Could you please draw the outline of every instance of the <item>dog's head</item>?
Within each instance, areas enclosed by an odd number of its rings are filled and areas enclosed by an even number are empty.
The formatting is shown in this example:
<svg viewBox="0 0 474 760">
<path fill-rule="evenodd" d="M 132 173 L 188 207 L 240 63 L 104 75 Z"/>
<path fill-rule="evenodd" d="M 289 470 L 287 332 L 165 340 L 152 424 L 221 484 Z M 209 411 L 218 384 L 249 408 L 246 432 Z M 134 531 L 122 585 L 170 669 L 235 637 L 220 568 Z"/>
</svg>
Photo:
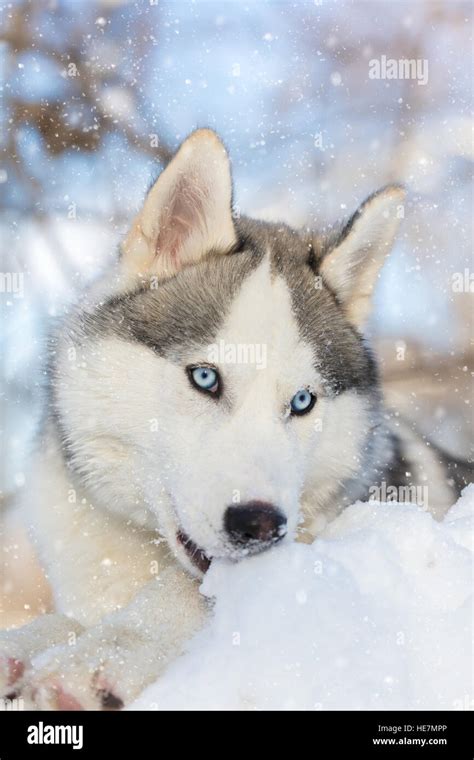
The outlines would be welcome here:
<svg viewBox="0 0 474 760">
<path fill-rule="evenodd" d="M 241 557 L 263 549 L 298 531 L 302 509 L 329 509 L 343 486 L 362 475 L 377 423 L 377 371 L 361 333 L 376 278 L 395 236 L 404 191 L 391 186 L 370 197 L 346 224 L 326 236 L 299 234 L 283 224 L 269 224 L 233 217 L 230 166 L 224 146 L 213 132 L 201 129 L 188 138 L 151 189 L 123 245 L 118 271 L 79 311 L 58 352 L 55 401 L 72 466 L 100 502 L 134 521 L 157 525 L 182 563 L 195 574 L 204 571 L 211 557 Z"/>
</svg>

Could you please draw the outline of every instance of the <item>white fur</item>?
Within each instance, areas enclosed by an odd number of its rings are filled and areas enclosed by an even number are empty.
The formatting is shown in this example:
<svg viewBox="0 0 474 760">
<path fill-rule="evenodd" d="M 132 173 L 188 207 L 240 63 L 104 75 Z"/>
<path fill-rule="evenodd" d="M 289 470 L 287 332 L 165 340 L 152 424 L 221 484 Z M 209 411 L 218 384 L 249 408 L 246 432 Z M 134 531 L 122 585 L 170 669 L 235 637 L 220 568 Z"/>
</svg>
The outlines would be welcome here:
<svg viewBox="0 0 474 760">
<path fill-rule="evenodd" d="M 254 364 L 228 364 L 220 368 L 226 396 L 219 404 L 192 388 L 183 367 L 167 361 L 144 346 L 111 338 L 89 343 L 72 360 L 66 344 L 60 357 L 57 393 L 66 433 L 74 431 L 76 461 L 82 473 L 87 472 L 90 492 L 106 510 L 147 528 L 162 530 L 170 546 L 190 570 L 195 571 L 175 536 L 181 528 L 210 556 L 228 555 L 231 551 L 223 534 L 224 512 L 230 504 L 258 500 L 274 504 L 287 516 L 291 536 L 298 526 L 300 497 L 310 470 L 333 478 L 331 459 L 340 456 L 339 437 L 330 434 L 352 415 L 354 423 L 346 435 L 347 445 L 343 476 L 354 472 L 357 466 L 355 455 L 362 434 L 354 419 L 364 413 L 363 403 L 354 395 L 338 400 L 326 398 L 321 378 L 314 368 L 313 350 L 302 341 L 292 310 L 291 298 L 283 278 L 272 278 L 266 258 L 244 284 L 217 339 L 231 345 L 257 343 L 266 347 L 267 366 L 263 369 Z M 290 417 L 289 404 L 295 392 L 308 386 L 319 396 L 314 412 L 306 417 Z M 206 363 L 207 348 L 190 350 L 182 364 Z M 325 444 L 325 426 L 333 443 Z M 323 433 L 317 428 L 320 419 Z"/>
<path fill-rule="evenodd" d="M 27 672 L 15 688 L 23 687 L 33 706 L 49 708 L 74 704 L 100 709 L 102 692 L 110 691 L 127 702 L 160 673 L 202 621 L 205 607 L 192 574 L 200 575 L 176 536 L 182 530 L 209 556 L 241 557 L 245 553 L 232 547 L 223 529 L 225 510 L 231 505 L 256 500 L 272 503 L 288 518 L 288 536 L 310 540 L 340 506 L 332 499 L 340 482 L 359 472 L 361 451 L 371 422 L 369 403 L 354 392 L 329 396 L 317 371 L 318 357 L 300 335 L 286 281 L 270 271 L 268 255 L 243 284 L 215 341 L 228 345 L 264 345 L 265 367 L 246 362 L 219 366 L 225 390 L 218 403 L 191 387 L 185 366 L 208 362 L 209 347 L 191 348 L 180 364 L 161 358 L 145 345 L 105 335 L 74 346 L 67 335 L 62 336 L 57 350 L 55 398 L 70 458 L 69 466 L 55 425 L 50 425 L 32 465 L 21 509 L 52 586 L 56 608 L 64 617 L 47 616 L 17 637 L 7 636 L 0 644 L 0 685 L 8 691 L 12 658 L 26 664 Z M 205 256 L 211 247 L 230 248 L 236 239 L 230 212 L 231 188 L 228 160 L 220 140 L 207 130 L 199 130 L 186 142 L 152 189 L 127 238 L 120 263 L 89 294 L 87 309 L 106 296 L 131 288 L 145 275 L 165 278 Z M 367 247 L 367 231 L 358 220 L 347 239 L 328 260 L 324 276 L 347 297 L 346 262 L 357 275 L 352 284 L 361 297 L 348 303 L 348 313 L 357 323 L 365 307 L 380 260 L 371 267 L 370 285 L 364 284 L 361 251 Z M 299 417 L 289 415 L 291 397 L 308 387 L 319 399 L 310 414 Z M 395 200 L 388 192 L 367 208 L 370 235 L 382 238 L 381 212 Z M 434 478 L 435 462 L 428 457 L 423 472 Z M 382 241 L 378 249 L 383 259 L 387 245 Z M 35 662 L 28 662 L 26 640 Z M 395 231 L 392 218 L 388 238 Z"/>
<path fill-rule="evenodd" d="M 223 534 L 223 516 L 228 505 L 253 500 L 267 501 L 281 509 L 288 519 L 289 535 L 294 536 L 300 518 L 299 507 L 309 505 L 307 518 L 314 514 L 313 484 L 333 483 L 335 471 L 345 477 L 356 471 L 365 406 L 355 394 L 327 398 L 311 347 L 301 340 L 285 281 L 271 274 L 267 257 L 243 285 L 216 340 L 231 344 L 257 344 L 266 345 L 266 368 L 250 364 L 227 364 L 221 368 L 227 401 L 218 404 L 194 390 L 183 367 L 167 361 L 143 345 L 110 337 L 90 341 L 72 351 L 68 340 L 59 346 L 57 394 L 65 434 L 73 433 L 72 470 L 68 470 L 54 432 L 49 430 L 45 447 L 36 457 L 29 479 L 31 487 L 22 509 L 54 591 L 56 609 L 66 615 L 63 638 L 67 639 L 69 616 L 92 629 L 79 637 L 72 664 L 67 641 L 57 641 L 51 656 L 36 659 L 26 682 L 33 703 L 47 708 L 58 704 L 58 678 L 66 678 L 67 693 L 89 707 L 100 707 L 98 678 L 123 699 L 129 699 L 163 667 L 163 660 L 150 667 L 150 648 L 157 645 L 156 639 L 126 632 L 135 619 L 132 601 L 142 588 L 149 605 L 141 604 L 144 627 L 153 627 L 157 609 L 165 616 L 177 609 L 190 610 L 187 625 L 160 628 L 160 649 L 175 657 L 188 633 L 199 625 L 203 611 L 196 585 L 190 580 L 159 582 L 153 580 L 180 576 L 169 549 L 192 574 L 198 572 L 175 537 L 181 528 L 210 556 L 238 556 Z M 288 415 L 292 395 L 306 386 L 319 396 L 314 412 L 301 418 Z M 135 670 L 118 678 L 116 644 L 103 648 L 104 630 L 111 639 L 129 642 L 120 649 L 121 662 L 134 658 Z M 206 362 L 206 349 L 191 349 L 183 364 Z M 73 468 L 79 468 L 83 485 L 78 489 Z M 92 681 L 83 670 L 86 661 L 94 674 Z"/>
</svg>

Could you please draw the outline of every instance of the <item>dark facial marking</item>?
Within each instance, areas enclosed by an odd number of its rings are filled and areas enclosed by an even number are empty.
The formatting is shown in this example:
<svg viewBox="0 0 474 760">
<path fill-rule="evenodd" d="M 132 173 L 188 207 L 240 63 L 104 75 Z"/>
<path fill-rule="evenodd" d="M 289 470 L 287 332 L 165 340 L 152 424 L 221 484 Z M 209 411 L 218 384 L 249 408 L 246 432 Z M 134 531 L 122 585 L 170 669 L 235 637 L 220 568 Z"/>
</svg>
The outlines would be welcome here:
<svg viewBox="0 0 474 760">
<path fill-rule="evenodd" d="M 134 292 L 110 299 L 91 314 L 82 315 L 81 331 L 87 336 L 110 334 L 122 339 L 140 342 L 173 361 L 180 361 L 182 348 L 201 347 L 212 343 L 244 281 L 261 263 L 266 252 L 270 251 L 272 273 L 285 279 L 291 295 L 294 313 L 303 339 L 314 349 L 315 366 L 322 375 L 330 392 L 336 394 L 353 388 L 365 392 L 377 385 L 376 365 L 362 337 L 348 321 L 334 293 L 317 276 L 318 259 L 313 246 L 300 234 L 283 224 L 271 224 L 242 218 L 235 225 L 240 242 L 235 251 L 227 254 L 212 253 L 201 262 L 185 269 L 153 290 L 145 285 Z"/>
<path fill-rule="evenodd" d="M 178 360 L 181 347 L 204 346 L 213 342 L 227 314 L 236 295 L 244 281 L 256 268 L 261 261 L 262 255 L 258 249 L 249 249 L 228 254 L 213 254 L 197 265 L 188 267 L 172 278 L 158 285 L 156 289 L 143 286 L 137 291 L 110 300 L 101 306 L 92 314 L 83 319 L 82 331 L 87 336 L 110 334 L 122 339 L 141 342 L 162 356 Z"/>
<path fill-rule="evenodd" d="M 315 365 L 325 380 L 332 393 L 339 393 L 352 388 L 367 391 L 377 385 L 378 379 L 376 365 L 371 353 L 363 338 L 348 321 L 334 293 L 318 276 L 318 258 L 312 243 L 308 246 L 308 240 L 294 230 L 283 224 L 274 224 L 244 220 L 247 239 L 260 250 L 270 250 L 272 271 L 274 275 L 283 277 L 286 281 L 291 295 L 294 313 L 303 339 L 314 349 Z"/>
</svg>

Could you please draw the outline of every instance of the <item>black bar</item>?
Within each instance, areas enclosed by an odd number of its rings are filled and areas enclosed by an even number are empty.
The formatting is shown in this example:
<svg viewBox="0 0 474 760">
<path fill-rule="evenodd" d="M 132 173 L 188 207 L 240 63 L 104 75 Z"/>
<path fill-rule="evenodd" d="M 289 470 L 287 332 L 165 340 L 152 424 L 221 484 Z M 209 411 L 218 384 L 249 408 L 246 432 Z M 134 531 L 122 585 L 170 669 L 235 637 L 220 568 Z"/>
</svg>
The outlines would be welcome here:
<svg viewBox="0 0 474 760">
<path fill-rule="evenodd" d="M 318 760 L 347 754 L 349 758 L 357 751 L 362 757 L 381 757 L 452 758 L 456 760 L 473 760 L 473 714 L 467 711 L 451 712 L 288 712 L 284 714 L 265 712 L 232 713 L 226 712 L 215 713 L 150 711 L 146 712 L 33 712 L 12 709 L 0 712 L 0 760 L 14 760 L 24 756 L 74 757 L 95 756 L 102 751 L 107 758 L 118 753 L 122 756 L 127 747 L 138 757 L 145 755 L 158 757 L 176 744 L 176 752 L 182 752 L 225 755 L 228 747 L 237 752 L 254 752 L 260 748 L 268 754 L 273 744 L 281 751 L 282 740 L 297 753 L 308 752 Z M 78 745 L 64 744 L 60 740 L 67 740 Z M 59 744 L 46 743 L 54 738 Z M 39 744 L 29 742 L 43 740 Z"/>
</svg>

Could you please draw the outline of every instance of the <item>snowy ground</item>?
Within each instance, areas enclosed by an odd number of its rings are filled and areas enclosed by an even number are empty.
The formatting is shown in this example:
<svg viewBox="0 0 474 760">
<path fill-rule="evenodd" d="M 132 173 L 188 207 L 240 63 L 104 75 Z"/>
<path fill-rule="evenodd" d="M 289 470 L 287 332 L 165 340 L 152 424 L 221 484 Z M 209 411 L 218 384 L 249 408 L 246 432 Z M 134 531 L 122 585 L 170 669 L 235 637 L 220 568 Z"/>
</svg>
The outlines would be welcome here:
<svg viewBox="0 0 474 760">
<path fill-rule="evenodd" d="M 441 524 L 415 506 L 360 503 L 347 509 L 312 546 L 297 544 L 282 545 L 268 553 L 237 564 L 214 563 L 205 578 L 201 592 L 216 599 L 213 616 L 206 628 L 191 640 L 184 655 L 171 666 L 159 682 L 146 690 L 131 709 L 464 709 L 474 707 L 472 663 L 473 486 L 469 487 Z"/>
</svg>

